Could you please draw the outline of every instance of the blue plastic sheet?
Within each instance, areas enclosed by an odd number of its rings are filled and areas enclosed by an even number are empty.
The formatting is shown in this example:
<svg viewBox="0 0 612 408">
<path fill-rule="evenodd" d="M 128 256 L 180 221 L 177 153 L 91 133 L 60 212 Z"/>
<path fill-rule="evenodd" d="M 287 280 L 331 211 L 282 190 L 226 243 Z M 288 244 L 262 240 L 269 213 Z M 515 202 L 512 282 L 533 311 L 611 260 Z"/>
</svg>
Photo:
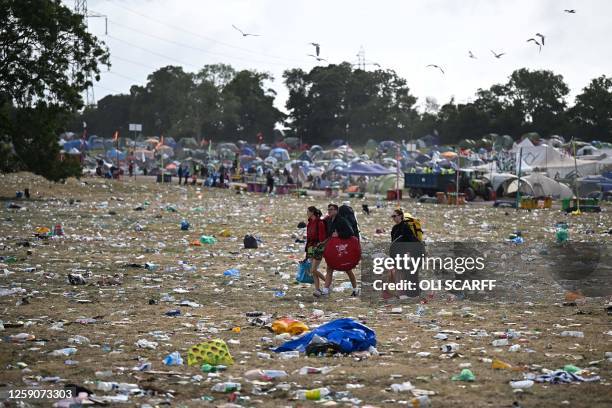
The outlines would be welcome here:
<svg viewBox="0 0 612 408">
<path fill-rule="evenodd" d="M 328 342 L 338 346 L 341 352 L 346 354 L 357 351 L 367 350 L 372 346 L 376 346 L 376 334 L 372 329 L 349 318 L 337 319 L 320 326 L 297 339 L 286 342 L 273 350 L 274 352 L 294 351 L 304 352 L 315 336 L 325 338 Z"/>
</svg>

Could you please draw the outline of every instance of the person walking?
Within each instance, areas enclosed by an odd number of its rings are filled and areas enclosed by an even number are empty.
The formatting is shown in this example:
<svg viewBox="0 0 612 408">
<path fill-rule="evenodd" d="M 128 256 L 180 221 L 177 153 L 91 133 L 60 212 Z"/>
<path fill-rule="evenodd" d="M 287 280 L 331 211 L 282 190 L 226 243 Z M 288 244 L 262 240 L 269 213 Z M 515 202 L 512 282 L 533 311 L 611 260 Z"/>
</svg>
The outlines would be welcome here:
<svg viewBox="0 0 612 408">
<path fill-rule="evenodd" d="M 310 269 L 313 277 L 315 289 L 314 296 L 320 296 L 322 293 L 320 289 L 320 282 L 325 280 L 325 276 L 320 272 L 318 271 L 318 267 L 323 257 L 323 253 L 327 237 L 326 223 L 321 218 L 322 214 L 321 211 L 314 206 L 310 206 L 307 210 L 308 223 L 306 232 L 307 234 L 305 250 L 306 254 L 306 259 L 311 259 L 311 265 Z"/>
<path fill-rule="evenodd" d="M 327 225 L 327 238 L 338 237 L 342 239 L 348 239 L 356 234 L 349 222 L 344 216 L 345 212 L 340 213 L 338 204 L 332 203 L 328 204 L 328 216 L 325 220 Z M 329 294 L 333 279 L 333 273 L 334 271 L 331 267 L 327 266 L 324 286 L 321 290 L 321 295 L 325 296 Z M 358 290 L 356 277 L 352 269 L 345 271 L 351 283 L 352 288 L 352 292 L 351 296 L 357 296 L 359 291 Z"/>
</svg>

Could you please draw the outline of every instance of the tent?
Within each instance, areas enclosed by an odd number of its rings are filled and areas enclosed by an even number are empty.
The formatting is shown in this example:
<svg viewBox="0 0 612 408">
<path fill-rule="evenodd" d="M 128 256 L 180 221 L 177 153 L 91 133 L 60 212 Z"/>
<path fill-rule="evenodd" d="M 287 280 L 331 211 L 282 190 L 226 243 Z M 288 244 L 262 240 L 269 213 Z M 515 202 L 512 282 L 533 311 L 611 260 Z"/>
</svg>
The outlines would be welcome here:
<svg viewBox="0 0 612 408">
<path fill-rule="evenodd" d="M 397 174 L 391 174 L 385 175 L 371 179 L 367 184 L 366 188 L 366 192 L 372 194 L 386 194 L 387 191 L 396 189 L 396 185 L 399 184 L 399 188 L 402 189 L 404 185 L 404 174 L 400 173 L 398 182 Z"/>
<path fill-rule="evenodd" d="M 337 148 L 341 146 L 346 145 L 346 143 L 344 140 L 340 139 L 334 139 L 330 144 L 331 147 L 333 148 Z"/>
<path fill-rule="evenodd" d="M 280 161 L 287 161 L 290 159 L 289 154 L 287 150 L 283 148 L 275 148 L 270 151 L 269 156 L 274 158 Z"/>
<path fill-rule="evenodd" d="M 520 144 L 515 146 L 516 162 L 518 165 L 522 147 L 522 162 L 520 166 L 522 172 L 529 172 L 538 169 L 545 172 L 549 177 L 558 178 L 567 178 L 574 177 L 577 168 L 579 176 L 593 175 L 599 173 L 599 165 L 597 162 L 577 159 L 575 163 L 573 156 L 562 152 L 554 147 L 546 145 L 542 145 L 534 146 L 528 139 L 524 139 Z"/>
<path fill-rule="evenodd" d="M 172 147 L 165 145 L 163 145 L 158 148 L 157 149 L 158 152 L 169 157 L 173 157 L 174 155 L 174 151 Z"/>
<path fill-rule="evenodd" d="M 543 197 L 550 196 L 556 199 L 572 198 L 574 194 L 570 188 L 566 185 L 558 182 L 540 173 L 536 173 L 525 177 L 521 177 L 520 191 L 522 195 L 529 195 L 535 197 Z M 516 179 L 509 179 L 504 185 L 505 195 L 512 195 L 516 194 L 518 182 L 518 178 Z"/>
<path fill-rule="evenodd" d="M 184 138 L 180 139 L 179 144 L 181 147 L 186 148 L 190 148 L 194 149 L 199 147 L 199 146 L 195 138 L 191 137 L 187 138 Z"/>
<path fill-rule="evenodd" d="M 241 155 L 250 156 L 255 157 L 256 155 L 255 150 L 252 148 L 248 146 L 244 146 L 241 150 Z"/>
<path fill-rule="evenodd" d="M 126 153 L 125 153 L 113 148 L 107 151 L 105 156 L 108 160 L 112 161 L 117 159 L 121 161 L 126 159 Z"/>
</svg>

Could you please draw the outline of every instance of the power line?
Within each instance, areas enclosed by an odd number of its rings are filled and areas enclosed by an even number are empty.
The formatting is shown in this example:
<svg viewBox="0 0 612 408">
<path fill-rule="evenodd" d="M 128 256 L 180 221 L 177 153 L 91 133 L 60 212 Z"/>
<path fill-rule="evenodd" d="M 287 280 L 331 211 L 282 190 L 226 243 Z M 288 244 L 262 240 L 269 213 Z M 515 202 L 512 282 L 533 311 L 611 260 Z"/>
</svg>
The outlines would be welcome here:
<svg viewBox="0 0 612 408">
<path fill-rule="evenodd" d="M 176 41 L 168 39 L 149 33 L 124 25 L 113 20 L 109 20 L 112 24 L 123 28 L 132 31 L 136 32 L 142 35 L 183 47 L 201 52 L 207 54 L 215 55 L 227 58 L 232 59 L 255 63 L 265 64 L 269 64 L 285 66 L 288 64 L 284 63 L 278 62 L 273 62 L 258 60 L 254 60 L 249 58 L 245 58 L 217 52 L 211 51 Z"/>
<path fill-rule="evenodd" d="M 110 35 L 107 36 L 112 39 L 142 50 L 165 59 L 171 60 L 177 63 L 197 69 L 199 67 L 197 67 L 193 65 L 173 58 L 159 53 L 155 51 L 146 48 L 115 37 Z"/>
<path fill-rule="evenodd" d="M 109 71 L 105 73 L 111 74 L 116 76 L 121 77 L 128 80 L 136 82 L 141 82 L 143 81 L 118 73 L 119 72 Z"/>
<path fill-rule="evenodd" d="M 187 30 L 181 27 L 178 27 L 156 19 L 124 6 L 107 0 L 107 3 L 112 5 L 123 9 L 146 19 L 150 20 L 173 29 L 184 32 L 197 37 L 205 39 L 224 46 L 259 56 L 263 56 L 280 60 L 291 62 L 298 62 L 303 63 L 303 60 L 295 60 L 254 51 L 223 42 L 207 36 Z"/>
<path fill-rule="evenodd" d="M 153 70 L 157 69 L 157 68 L 152 66 L 141 63 L 140 62 L 121 57 L 115 54 L 114 53 L 111 57 L 111 59 L 117 59 L 126 62 L 136 65 L 142 66 L 142 67 Z"/>
</svg>

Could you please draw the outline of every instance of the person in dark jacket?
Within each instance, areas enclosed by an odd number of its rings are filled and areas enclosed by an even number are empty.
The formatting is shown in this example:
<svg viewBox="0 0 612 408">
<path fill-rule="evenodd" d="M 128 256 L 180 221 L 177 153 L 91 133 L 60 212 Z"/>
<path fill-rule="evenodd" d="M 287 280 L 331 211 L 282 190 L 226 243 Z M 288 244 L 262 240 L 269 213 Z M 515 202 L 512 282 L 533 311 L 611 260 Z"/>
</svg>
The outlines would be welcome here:
<svg viewBox="0 0 612 408">
<path fill-rule="evenodd" d="M 347 219 L 339 215 L 339 208 L 337 204 L 331 203 L 328 206 L 328 216 L 325 220 L 327 225 L 327 238 L 336 237 L 347 239 L 355 235 L 355 233 Z M 320 296 L 321 295 L 328 295 L 333 279 L 333 270 L 327 265 L 325 280 L 325 286 L 321 290 Z M 348 270 L 347 273 L 353 289 L 351 296 L 357 296 L 358 294 L 357 281 L 353 270 Z M 319 295 L 315 292 L 315 296 Z"/>
<path fill-rule="evenodd" d="M 266 179 L 266 183 L 268 191 L 268 194 L 272 194 L 272 193 L 274 189 L 274 175 L 272 170 L 270 170 L 267 172 Z"/>
<path fill-rule="evenodd" d="M 422 244 L 409 226 L 408 222 L 405 218 L 405 214 L 401 208 L 397 208 L 391 215 L 394 225 L 391 231 L 391 236 L 390 257 L 394 258 L 398 255 L 402 256 L 408 254 L 413 257 L 419 257 L 425 252 Z M 405 296 L 414 297 L 420 295 L 419 282 L 419 278 L 418 271 L 399 271 L 391 270 L 389 276 L 390 282 L 397 282 L 396 279 L 414 282 L 415 290 L 402 292 L 403 293 L 398 297 L 402 298 Z"/>
<path fill-rule="evenodd" d="M 320 296 L 322 292 L 320 290 L 320 281 L 325 280 L 325 276 L 320 272 L 318 271 L 318 267 L 323 257 L 324 246 L 327 239 L 327 232 L 325 223 L 321 218 L 322 214 L 321 211 L 314 206 L 310 206 L 307 210 L 308 223 L 306 229 L 306 245 L 305 250 L 307 259 L 311 259 L 311 273 L 313 277 L 315 289 L 315 296 Z"/>
<path fill-rule="evenodd" d="M 179 165 L 177 172 L 178 178 L 178 184 L 181 185 L 183 174 L 183 169 L 182 165 Z"/>
</svg>

